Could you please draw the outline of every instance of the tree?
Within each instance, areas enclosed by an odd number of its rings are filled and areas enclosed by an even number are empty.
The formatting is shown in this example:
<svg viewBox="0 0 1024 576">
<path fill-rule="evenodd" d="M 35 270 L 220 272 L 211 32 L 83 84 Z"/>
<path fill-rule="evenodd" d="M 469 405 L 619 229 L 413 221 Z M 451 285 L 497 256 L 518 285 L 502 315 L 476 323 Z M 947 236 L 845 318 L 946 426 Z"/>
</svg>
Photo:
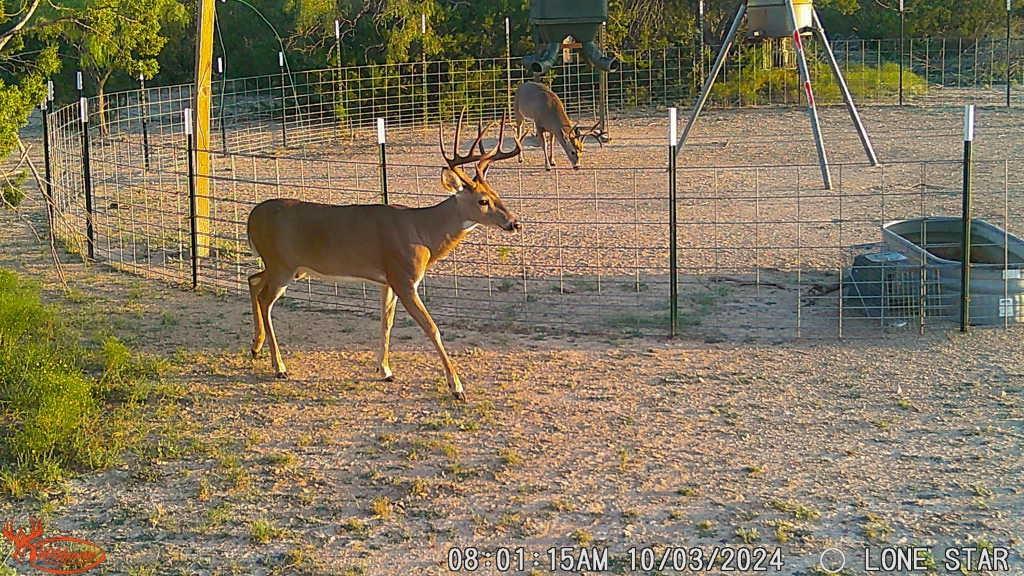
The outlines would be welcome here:
<svg viewBox="0 0 1024 576">
<path fill-rule="evenodd" d="M 22 0 L 17 2 L 3 2 L 3 12 L 0 16 L 0 57 L 0 157 L 7 158 L 19 146 L 19 130 L 26 125 L 32 112 L 46 97 L 46 80 L 58 67 L 56 48 L 38 40 L 35 35 L 40 31 L 42 18 L 41 0 Z M 3 205 L 15 204 L 11 201 L 19 198 L 18 184 L 24 177 L 24 173 L 18 168 L 0 171 Z"/>
<path fill-rule="evenodd" d="M 150 79 L 159 69 L 157 58 L 166 42 L 168 32 L 181 27 L 187 22 L 187 10 L 176 0 L 86 0 L 81 9 L 77 21 L 68 22 L 63 30 L 63 36 L 73 47 L 79 58 L 79 67 L 96 83 L 99 121 L 102 132 L 106 130 L 106 111 L 105 92 L 108 81 L 116 72 L 124 73 L 133 77 L 141 74 Z"/>
</svg>

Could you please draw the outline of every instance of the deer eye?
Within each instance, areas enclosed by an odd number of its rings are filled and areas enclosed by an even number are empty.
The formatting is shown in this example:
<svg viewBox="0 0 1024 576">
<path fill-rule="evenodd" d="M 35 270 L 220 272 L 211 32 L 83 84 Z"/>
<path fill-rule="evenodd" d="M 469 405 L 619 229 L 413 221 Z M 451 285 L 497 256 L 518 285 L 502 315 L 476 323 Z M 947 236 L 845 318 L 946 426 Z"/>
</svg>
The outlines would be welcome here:
<svg viewBox="0 0 1024 576">
<path fill-rule="evenodd" d="M 482 199 L 478 201 L 478 204 L 481 206 L 485 206 L 489 205 L 489 200 L 485 199 Z"/>
</svg>

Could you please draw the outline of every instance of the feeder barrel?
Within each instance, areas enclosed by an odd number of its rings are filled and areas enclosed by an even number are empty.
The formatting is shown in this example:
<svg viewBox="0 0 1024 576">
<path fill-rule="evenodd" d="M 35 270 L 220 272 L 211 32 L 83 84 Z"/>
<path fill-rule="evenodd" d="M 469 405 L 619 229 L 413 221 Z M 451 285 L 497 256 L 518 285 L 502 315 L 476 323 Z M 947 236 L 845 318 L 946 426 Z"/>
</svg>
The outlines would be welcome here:
<svg viewBox="0 0 1024 576">
<path fill-rule="evenodd" d="M 619 68 L 619 60 L 613 56 L 605 55 L 601 50 L 597 43 L 593 41 L 582 42 L 582 50 L 584 56 L 592 66 L 606 72 L 616 72 Z"/>
<path fill-rule="evenodd" d="M 553 42 L 545 45 L 542 51 L 537 54 L 524 56 L 523 61 L 524 66 L 531 72 L 535 74 L 542 74 L 546 72 L 555 64 L 558 57 L 558 53 L 561 48 L 561 42 Z"/>
</svg>

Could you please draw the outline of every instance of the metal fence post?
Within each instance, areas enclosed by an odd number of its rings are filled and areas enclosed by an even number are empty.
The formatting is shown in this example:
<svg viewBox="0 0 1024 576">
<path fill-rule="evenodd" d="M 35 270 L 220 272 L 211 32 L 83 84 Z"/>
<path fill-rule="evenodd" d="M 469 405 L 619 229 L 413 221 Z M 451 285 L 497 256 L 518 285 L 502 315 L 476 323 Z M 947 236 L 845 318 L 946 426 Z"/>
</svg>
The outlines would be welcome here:
<svg viewBox="0 0 1024 576">
<path fill-rule="evenodd" d="M 341 122 L 339 116 L 341 112 L 339 109 L 339 94 L 341 90 L 342 64 L 341 43 L 340 24 L 340 20 L 335 19 L 334 24 L 336 64 L 335 69 L 335 76 L 333 100 L 333 104 L 334 108 L 332 112 L 336 121 L 339 132 L 341 131 Z"/>
<path fill-rule="evenodd" d="M 282 146 L 286 148 L 288 147 L 286 127 L 287 115 L 287 98 L 285 81 L 284 55 L 283 51 L 278 51 L 281 89 L 281 126 Z"/>
<path fill-rule="evenodd" d="M 379 146 L 379 153 L 382 200 L 383 204 L 389 204 L 388 191 L 387 165 L 386 158 L 386 139 L 385 118 L 377 118 L 377 138 Z"/>
<path fill-rule="evenodd" d="M 147 171 L 150 166 L 150 150 L 148 132 L 148 94 L 146 89 L 144 76 L 140 73 L 138 78 L 140 86 L 139 99 L 141 126 L 143 145 L 143 151 L 144 167 Z"/>
<path fill-rule="evenodd" d="M 188 175 L 189 197 L 189 211 L 191 258 L 192 288 L 196 289 L 198 285 L 198 240 L 197 217 L 197 200 L 196 179 L 194 160 L 195 144 L 192 121 L 192 108 L 184 108 L 183 116 L 186 140 Z"/>
<path fill-rule="evenodd" d="M 670 284 L 670 338 L 675 338 L 677 334 L 678 322 L 678 288 L 677 253 L 677 212 L 676 205 L 677 201 L 676 176 L 677 109 L 672 106 L 669 110 L 669 262 Z"/>
<path fill-rule="evenodd" d="M 905 32 L 905 11 L 904 0 L 900 0 L 899 5 L 900 21 L 899 60 L 899 86 L 898 91 L 899 105 L 904 106 L 904 66 L 905 54 L 904 50 Z"/>
<path fill-rule="evenodd" d="M 609 94 L 608 71 L 601 70 L 599 73 L 599 115 L 601 130 L 602 133 L 597 137 L 606 142 L 610 141 L 610 137 L 608 131 L 608 115 L 609 109 L 608 104 Z M 606 26 L 603 22 L 599 29 L 599 42 L 602 50 L 606 50 Z"/>
<path fill-rule="evenodd" d="M 221 79 L 221 90 L 220 99 L 221 105 L 218 109 L 217 119 L 220 129 L 222 144 L 222 151 L 225 155 L 228 154 L 228 144 L 225 122 L 226 110 L 223 105 L 224 99 L 224 92 L 225 82 L 223 58 L 219 56 L 217 58 L 217 72 Z"/>
<path fill-rule="evenodd" d="M 704 0 L 699 0 L 698 5 L 697 58 L 697 67 L 699 84 L 703 84 L 705 78 L 704 71 L 704 58 L 705 44 L 704 40 L 705 20 L 705 5 Z"/>
<path fill-rule="evenodd" d="M 52 81 L 47 81 L 47 91 L 40 106 L 42 115 L 43 135 L 44 172 L 45 180 L 45 197 L 47 212 L 48 225 L 52 234 L 54 219 L 54 204 L 52 192 L 52 173 L 50 148 L 49 103 L 52 99 Z"/>
<path fill-rule="evenodd" d="M 426 16 L 424 12 L 421 16 L 421 55 L 422 77 L 423 103 L 423 108 L 422 113 L 423 123 L 426 124 L 428 120 L 428 108 L 429 104 L 428 93 L 428 82 L 426 50 Z"/>
<path fill-rule="evenodd" d="M 86 222 L 87 256 L 89 260 L 95 260 L 95 238 L 93 220 L 93 195 L 90 161 L 90 156 L 88 126 L 88 107 L 87 100 L 84 96 L 79 99 L 80 105 L 80 121 L 82 144 L 82 160 L 83 180 L 86 208 Z"/>
<path fill-rule="evenodd" d="M 961 257 L 962 265 L 960 306 L 961 304 L 960 323 L 960 332 L 967 332 L 969 324 L 970 277 L 971 231 L 972 171 L 972 144 L 974 136 L 974 105 L 965 105 L 964 130 L 962 211 L 962 224 Z"/>
<path fill-rule="evenodd" d="M 506 68 L 507 98 L 507 113 L 509 118 L 513 118 L 512 109 L 512 92 L 513 94 L 511 76 L 511 51 L 510 28 L 510 22 L 508 17 L 505 17 L 504 21 L 505 29 L 505 36 L 506 52 L 505 50 Z"/>
<path fill-rule="evenodd" d="M 1006 48 L 1005 61 L 1006 101 L 1006 106 L 1011 107 L 1011 73 L 1010 69 L 1011 65 L 1011 27 L 1012 5 L 1012 0 L 1006 0 Z"/>
</svg>

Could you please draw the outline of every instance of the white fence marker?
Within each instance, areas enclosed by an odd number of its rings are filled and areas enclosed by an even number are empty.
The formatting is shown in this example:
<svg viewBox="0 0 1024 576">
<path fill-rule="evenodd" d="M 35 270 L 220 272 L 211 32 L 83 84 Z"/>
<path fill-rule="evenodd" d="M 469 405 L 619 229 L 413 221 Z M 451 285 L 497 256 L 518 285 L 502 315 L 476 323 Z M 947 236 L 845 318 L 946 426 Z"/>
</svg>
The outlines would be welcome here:
<svg viewBox="0 0 1024 576">
<path fill-rule="evenodd" d="M 972 142 L 974 138 L 974 129 L 975 125 L 974 110 L 974 105 L 965 105 L 964 128 L 964 142 Z"/>
<path fill-rule="evenodd" d="M 83 124 L 88 122 L 88 109 L 87 98 L 81 96 L 80 101 L 80 118 Z"/>
<path fill-rule="evenodd" d="M 383 118 L 377 118 L 377 136 L 378 144 L 384 145 L 386 141 L 385 119 Z"/>
<path fill-rule="evenodd" d="M 669 107 L 669 142 L 670 146 L 675 146 L 677 141 L 677 107 Z"/>
<path fill-rule="evenodd" d="M 193 132 L 192 113 L 192 109 L 187 107 L 183 111 L 183 116 L 185 133 L 187 136 L 191 136 Z"/>
</svg>

